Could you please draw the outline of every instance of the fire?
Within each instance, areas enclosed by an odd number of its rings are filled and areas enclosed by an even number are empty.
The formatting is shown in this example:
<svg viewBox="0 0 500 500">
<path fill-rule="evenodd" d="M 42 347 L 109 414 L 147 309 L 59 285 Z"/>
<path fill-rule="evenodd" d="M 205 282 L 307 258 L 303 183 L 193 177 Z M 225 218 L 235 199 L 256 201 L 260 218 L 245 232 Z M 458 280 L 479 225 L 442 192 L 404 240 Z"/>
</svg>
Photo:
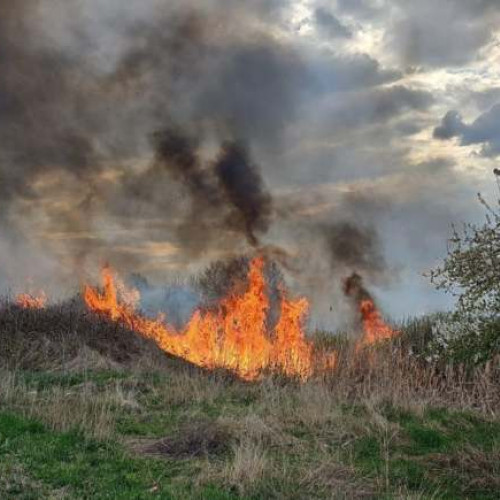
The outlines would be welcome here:
<svg viewBox="0 0 500 500">
<path fill-rule="evenodd" d="M 116 322 L 120 322 L 147 338 L 153 339 L 162 350 L 204 368 L 211 369 L 222 368 L 233 372 L 245 380 L 256 380 L 266 373 L 279 373 L 288 376 L 306 379 L 315 374 L 321 374 L 334 369 L 337 363 L 337 352 L 319 352 L 307 338 L 303 325 L 308 313 L 309 305 L 306 298 L 290 299 L 285 290 L 281 289 L 279 316 L 274 327 L 270 328 L 267 322 L 270 304 L 264 273 L 264 259 L 258 256 L 250 264 L 247 289 L 243 292 L 232 291 L 214 310 L 196 310 L 184 328 L 180 330 L 169 324 L 163 315 L 150 320 L 135 309 L 140 300 L 139 291 L 129 289 L 115 276 L 108 266 L 102 270 L 103 292 L 86 285 L 84 292 L 84 299 L 89 309 Z M 352 297 L 358 306 L 364 335 L 356 344 L 356 350 L 396 336 L 399 332 L 391 328 L 383 319 L 373 300 L 362 284 L 361 278 L 355 274 L 345 282 L 345 294 Z"/>
<path fill-rule="evenodd" d="M 358 309 L 362 326 L 363 335 L 356 345 L 356 351 L 362 347 L 372 345 L 384 340 L 397 336 L 400 332 L 391 328 L 384 320 L 371 295 L 364 286 L 361 276 L 356 273 L 354 273 L 344 281 L 344 291 L 345 295 L 352 298 Z"/>
<path fill-rule="evenodd" d="M 360 302 L 359 308 L 362 320 L 364 334 L 358 346 L 372 345 L 381 341 L 389 339 L 398 336 L 399 332 L 390 327 L 383 319 L 381 313 L 376 307 L 374 301 L 371 299 L 365 299 Z"/>
<path fill-rule="evenodd" d="M 120 292 L 110 268 L 103 269 L 102 276 L 104 288 L 102 293 L 86 285 L 83 298 L 90 309 L 115 321 L 119 321 L 146 337 L 154 340 L 164 351 L 202 367 L 211 369 L 220 368 L 230 370 L 245 380 L 255 380 L 266 372 L 279 373 L 292 377 L 307 378 L 314 373 L 334 367 L 336 359 L 335 353 L 321 354 L 316 352 L 312 343 L 306 337 L 303 327 L 309 305 L 305 298 L 289 299 L 284 291 L 281 292 L 280 317 L 271 332 L 267 320 L 270 305 L 264 274 L 264 258 L 258 257 L 251 262 L 248 277 L 248 286 L 245 292 L 239 294 L 234 292 L 222 300 L 218 307 L 212 311 L 196 310 L 183 331 L 178 331 L 166 322 L 164 317 L 150 319 L 139 314 L 132 303 L 119 300 Z"/>
<path fill-rule="evenodd" d="M 25 293 L 21 293 L 16 296 L 16 304 L 22 308 L 31 309 L 42 309 L 46 306 L 47 302 L 47 295 L 42 291 L 37 294 Z"/>
</svg>

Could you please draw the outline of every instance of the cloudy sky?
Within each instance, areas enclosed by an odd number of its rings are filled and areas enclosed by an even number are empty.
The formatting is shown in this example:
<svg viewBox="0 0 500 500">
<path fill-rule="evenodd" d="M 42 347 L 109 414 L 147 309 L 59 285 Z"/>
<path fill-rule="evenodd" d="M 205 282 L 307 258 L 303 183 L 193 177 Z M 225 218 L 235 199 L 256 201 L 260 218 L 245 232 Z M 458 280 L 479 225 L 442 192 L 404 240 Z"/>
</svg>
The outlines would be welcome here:
<svg viewBox="0 0 500 500">
<path fill-rule="evenodd" d="M 444 257 L 452 223 L 481 220 L 482 210 L 476 199 L 477 191 L 494 200 L 496 186 L 492 172 L 500 155 L 500 3 L 496 0 L 405 0 L 267 1 L 53 0 L 0 1 L 0 135 L 0 262 L 3 286 L 19 287 L 26 282 L 77 286 L 107 260 L 124 273 L 135 270 L 157 279 L 173 272 L 192 271 L 212 259 L 253 250 L 234 222 L 243 212 L 241 205 L 223 206 L 220 193 L 212 194 L 217 203 L 195 200 L 200 185 L 158 161 L 158 133 L 174 127 L 183 131 L 196 155 L 198 174 L 205 176 L 227 140 L 243 143 L 272 203 L 272 214 L 258 227 L 261 246 L 283 248 L 295 260 L 304 293 L 335 294 L 321 280 L 336 281 L 348 271 L 361 270 L 386 311 L 396 317 L 439 309 L 450 304 L 449 298 L 433 291 L 422 274 Z"/>
</svg>

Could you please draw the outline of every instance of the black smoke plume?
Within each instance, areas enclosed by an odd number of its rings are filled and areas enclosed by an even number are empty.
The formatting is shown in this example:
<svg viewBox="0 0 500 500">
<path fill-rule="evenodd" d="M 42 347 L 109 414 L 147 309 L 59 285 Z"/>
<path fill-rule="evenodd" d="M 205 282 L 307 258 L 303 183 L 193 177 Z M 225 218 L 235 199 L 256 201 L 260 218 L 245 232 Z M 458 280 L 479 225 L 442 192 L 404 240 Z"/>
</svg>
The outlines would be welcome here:
<svg viewBox="0 0 500 500">
<path fill-rule="evenodd" d="M 188 217 L 181 226 L 181 231 L 185 237 L 193 239 L 199 236 L 200 224 L 205 226 L 205 232 L 218 233 L 229 228 L 233 231 L 244 235 L 250 245 L 256 248 L 259 244 L 258 233 L 264 233 L 268 228 L 271 215 L 271 197 L 265 186 L 258 167 L 251 161 L 248 150 L 241 142 L 225 141 L 221 146 L 220 151 L 215 161 L 205 162 L 201 159 L 198 149 L 200 141 L 187 136 L 178 129 L 169 127 L 154 135 L 157 162 L 185 187 L 190 196 L 191 205 Z"/>
<path fill-rule="evenodd" d="M 364 300 L 374 301 L 371 295 L 365 287 L 362 278 L 358 273 L 354 273 L 344 280 L 343 290 L 345 295 L 351 298 L 356 305 L 358 305 Z"/>
<path fill-rule="evenodd" d="M 238 217 L 242 221 L 235 224 L 242 227 L 251 246 L 258 246 L 257 231 L 265 232 L 269 226 L 269 219 L 271 215 L 271 196 L 266 190 L 262 179 L 256 165 L 251 162 L 247 151 L 242 144 L 227 141 L 222 147 L 221 154 L 215 165 L 215 172 L 228 200 L 234 208 Z"/>
</svg>

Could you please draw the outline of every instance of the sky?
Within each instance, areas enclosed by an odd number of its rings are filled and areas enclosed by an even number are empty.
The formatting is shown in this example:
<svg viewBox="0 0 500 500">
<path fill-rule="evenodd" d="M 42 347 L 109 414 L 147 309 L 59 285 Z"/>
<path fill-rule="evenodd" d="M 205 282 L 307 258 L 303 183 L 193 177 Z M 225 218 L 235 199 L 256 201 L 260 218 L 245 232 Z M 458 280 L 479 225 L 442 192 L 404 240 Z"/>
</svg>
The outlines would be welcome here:
<svg viewBox="0 0 500 500">
<path fill-rule="evenodd" d="M 449 308 L 452 299 L 433 289 L 424 273 L 444 259 L 452 223 L 480 222 L 484 216 L 477 192 L 494 202 L 498 189 L 492 172 L 500 155 L 500 3 L 496 0 L 363 0 L 307 1 L 265 0 L 246 1 L 74 0 L 0 0 L 0 147 L 0 282 L 5 290 L 31 286 L 74 291 L 83 280 L 94 279 L 102 262 L 109 262 L 121 273 L 139 272 L 154 281 L 195 272 L 211 261 L 263 249 L 278 255 L 286 254 L 286 273 L 294 289 L 311 297 L 321 318 L 332 304 L 341 311 L 341 279 L 354 270 L 361 273 L 386 313 L 397 318 Z M 234 175 L 229 158 L 238 159 Z"/>
</svg>

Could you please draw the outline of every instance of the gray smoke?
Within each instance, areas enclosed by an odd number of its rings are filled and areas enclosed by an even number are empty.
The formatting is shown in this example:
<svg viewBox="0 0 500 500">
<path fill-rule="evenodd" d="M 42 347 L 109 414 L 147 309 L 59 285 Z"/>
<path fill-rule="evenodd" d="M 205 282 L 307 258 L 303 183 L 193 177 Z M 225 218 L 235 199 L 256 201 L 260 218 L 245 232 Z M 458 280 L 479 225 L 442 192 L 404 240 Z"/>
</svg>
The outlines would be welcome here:
<svg viewBox="0 0 500 500">
<path fill-rule="evenodd" d="M 85 8 L 77 2 L 57 2 L 58 10 L 49 2 L 3 0 L 0 15 L 0 60 L 4 69 L 0 81 L 0 192 L 1 222 L 12 250 L 31 242 L 35 255 L 46 254 L 69 279 L 108 260 L 122 270 L 148 269 L 150 257 L 160 255 L 160 262 L 180 267 L 195 260 L 232 257 L 259 250 L 282 264 L 295 279 L 310 284 L 310 293 L 318 282 L 328 282 L 350 270 L 375 276 L 385 272 L 385 263 L 373 224 L 343 217 L 341 205 L 332 220 L 302 217 L 277 208 L 272 195 L 277 179 L 287 179 L 286 151 L 294 144 L 289 143 L 291 125 L 301 121 L 311 96 L 376 86 L 400 78 L 400 72 L 379 68 L 379 63 L 367 56 L 343 58 L 331 55 L 315 56 L 307 63 L 308 50 L 272 33 L 268 26 L 282 26 L 281 12 L 288 2 L 257 2 L 247 5 L 224 2 L 173 2 L 168 5 L 118 9 L 113 2 L 105 8 L 116 14 L 102 19 L 95 10 L 92 24 L 85 27 Z M 403 109 L 425 109 L 432 100 L 427 94 L 396 86 L 391 90 L 363 92 L 363 99 L 351 98 L 352 110 L 333 103 L 326 124 L 336 130 L 391 118 Z M 314 18 L 323 31 L 338 31 L 344 39 L 351 34 L 332 14 L 320 9 Z M 306 246 L 292 256 L 287 247 L 299 245 L 301 236 L 307 235 L 317 263 L 311 264 Z M 320 166 L 325 175 L 336 165 Z M 1 264 L 9 268 L 6 256 Z M 43 264 L 52 271 L 57 266 Z"/>
</svg>

